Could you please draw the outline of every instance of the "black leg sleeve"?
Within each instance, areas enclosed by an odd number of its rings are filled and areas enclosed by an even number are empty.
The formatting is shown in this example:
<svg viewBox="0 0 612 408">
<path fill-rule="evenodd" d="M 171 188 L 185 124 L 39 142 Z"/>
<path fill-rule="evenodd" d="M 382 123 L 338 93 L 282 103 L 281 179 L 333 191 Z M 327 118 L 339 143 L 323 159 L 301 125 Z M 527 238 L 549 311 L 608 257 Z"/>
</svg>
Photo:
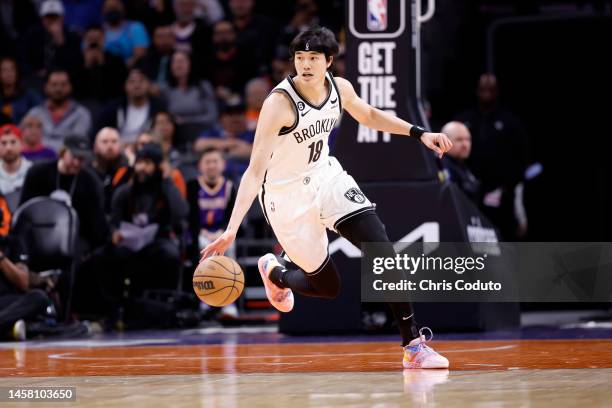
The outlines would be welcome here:
<svg viewBox="0 0 612 408">
<path fill-rule="evenodd" d="M 395 252 L 386 232 L 385 228 L 375 211 L 368 211 L 350 218 L 337 225 L 336 228 L 341 236 L 345 238 L 360 249 L 363 242 L 383 242 L 390 243 L 387 250 L 390 257 L 395 257 Z M 410 341 L 418 336 L 415 317 L 410 302 L 397 303 L 391 302 L 388 304 L 391 309 L 402 336 L 402 345 L 407 345 Z"/>
<path fill-rule="evenodd" d="M 289 288 L 298 293 L 306 296 L 317 297 L 328 299 L 333 299 L 339 294 L 340 288 L 340 278 L 336 267 L 332 259 L 328 256 L 322 265 L 315 271 L 311 273 L 307 273 L 298 268 L 292 267 L 293 264 L 287 265 L 289 268 L 276 267 L 270 274 L 270 280 L 276 285 L 282 288 Z"/>
</svg>

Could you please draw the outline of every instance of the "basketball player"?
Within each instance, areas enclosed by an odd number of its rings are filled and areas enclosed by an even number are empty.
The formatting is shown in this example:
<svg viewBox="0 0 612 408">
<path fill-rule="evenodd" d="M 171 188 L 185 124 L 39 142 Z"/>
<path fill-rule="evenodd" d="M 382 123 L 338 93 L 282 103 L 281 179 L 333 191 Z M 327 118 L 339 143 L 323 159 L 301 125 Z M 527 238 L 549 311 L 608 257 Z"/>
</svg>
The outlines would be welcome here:
<svg viewBox="0 0 612 408">
<path fill-rule="evenodd" d="M 336 297 L 340 288 L 339 274 L 329 255 L 326 228 L 336 232 L 359 248 L 362 242 L 389 242 L 385 229 L 372 204 L 360 190 L 354 179 L 346 173 L 336 159 L 329 155 L 328 137 L 343 108 L 363 125 L 393 134 L 408 135 L 419 140 L 440 157 L 451 148 L 451 143 L 445 134 L 431 133 L 369 105 L 358 96 L 350 82 L 342 78 L 334 78 L 328 71 L 334 56 L 338 51 L 338 45 L 332 32 L 326 28 L 314 27 L 298 35 L 291 43 L 291 52 L 297 75 L 287 78 L 274 88 L 263 104 L 258 123 L 249 166 L 242 179 L 229 223 L 224 233 L 202 251 L 202 259 L 214 254 L 223 254 L 234 240 L 239 227 L 257 193 L 265 216 L 290 262 L 284 268 L 273 254 L 267 254 L 260 258 L 258 265 L 269 302 L 282 313 L 291 311 L 294 303 L 293 290 L 303 295 L 332 299 Z M 410 303 L 389 303 L 401 332 L 405 368 L 448 368 L 448 360 L 427 346 L 423 329 L 417 331 Z"/>
</svg>

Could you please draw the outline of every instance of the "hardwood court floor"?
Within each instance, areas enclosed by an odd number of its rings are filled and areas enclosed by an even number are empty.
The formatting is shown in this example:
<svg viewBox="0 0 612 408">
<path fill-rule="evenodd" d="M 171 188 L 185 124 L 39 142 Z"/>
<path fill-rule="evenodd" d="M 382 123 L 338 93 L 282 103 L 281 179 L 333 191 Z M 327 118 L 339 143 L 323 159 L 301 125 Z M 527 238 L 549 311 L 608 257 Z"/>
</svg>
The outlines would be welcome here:
<svg viewBox="0 0 612 408">
<path fill-rule="evenodd" d="M 127 406 L 134 408 L 147 406 L 255 407 L 391 406 L 418 406 L 429 403 L 445 406 L 568 406 L 585 405 L 593 407 L 610 406 L 612 399 L 612 340 L 506 340 L 502 341 L 435 341 L 431 344 L 451 360 L 451 370 L 401 370 L 401 350 L 396 343 L 382 342 L 268 344 L 246 344 L 97 347 L 12 348 L 0 350 L 0 386 L 77 386 L 78 406 L 96 407 Z M 24 407 L 24 403 L 2 405 Z"/>
</svg>

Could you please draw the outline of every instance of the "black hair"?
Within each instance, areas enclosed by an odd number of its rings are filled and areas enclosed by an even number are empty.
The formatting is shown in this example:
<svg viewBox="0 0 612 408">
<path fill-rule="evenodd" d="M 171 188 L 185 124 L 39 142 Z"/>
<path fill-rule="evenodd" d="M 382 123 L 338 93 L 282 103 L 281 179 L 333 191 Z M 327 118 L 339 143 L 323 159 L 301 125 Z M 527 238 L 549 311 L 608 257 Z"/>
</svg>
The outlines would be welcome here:
<svg viewBox="0 0 612 408">
<path fill-rule="evenodd" d="M 209 146 L 200 152 L 197 157 L 198 157 L 197 163 L 199 164 L 203 158 L 207 155 L 211 153 L 219 153 L 222 159 L 226 161 L 226 155 L 222 150 L 218 148 L 213 146 Z"/>
<path fill-rule="evenodd" d="M 197 86 L 199 81 L 195 71 L 196 71 L 196 68 L 190 54 L 184 51 L 177 50 L 172 53 L 170 60 L 172 60 L 176 54 L 183 54 L 187 59 L 190 65 L 188 74 L 187 78 L 187 82 L 188 86 Z M 172 72 L 171 65 L 171 61 L 169 65 L 168 76 L 168 84 L 172 87 L 176 87 L 178 84 L 177 78 L 175 76 Z"/>
<path fill-rule="evenodd" d="M 0 58 L 0 64 L 5 63 L 3 62 L 8 62 L 12 63 L 15 69 L 16 75 L 16 87 L 18 90 L 21 89 L 20 84 L 20 78 L 21 74 L 19 65 L 16 58 L 12 56 L 8 56 L 6 55 L 1 57 Z M 0 90 L 0 95 L 2 92 L 2 90 Z"/>
<path fill-rule="evenodd" d="M 67 77 L 69 82 L 72 83 L 71 75 L 70 74 L 68 70 L 63 68 L 58 67 L 54 67 L 49 70 L 45 76 L 45 83 L 48 83 L 50 78 L 53 74 L 66 74 Z"/>
<path fill-rule="evenodd" d="M 127 82 L 127 81 L 133 73 L 137 73 L 143 76 L 144 76 L 147 81 L 150 81 L 149 77 L 146 74 L 141 67 L 133 66 L 127 70 L 127 72 L 125 76 L 125 81 L 123 82 Z"/>
<path fill-rule="evenodd" d="M 100 31 L 104 33 L 104 29 L 102 25 L 95 23 L 88 25 L 85 31 L 85 33 L 86 33 L 93 30 L 98 31 Z"/>
<path fill-rule="evenodd" d="M 333 32 L 327 28 L 319 26 L 313 26 L 299 34 L 294 38 L 290 45 L 290 50 L 291 58 L 293 59 L 297 51 L 313 51 L 325 54 L 327 60 L 336 55 L 340 48 Z"/>
<path fill-rule="evenodd" d="M 157 121 L 157 117 L 160 115 L 165 115 L 170 121 L 173 125 L 175 130 L 175 133 L 178 128 L 178 124 L 173 114 L 166 110 L 161 110 L 157 111 L 152 117 L 151 125 L 151 129 L 152 131 Z"/>
</svg>

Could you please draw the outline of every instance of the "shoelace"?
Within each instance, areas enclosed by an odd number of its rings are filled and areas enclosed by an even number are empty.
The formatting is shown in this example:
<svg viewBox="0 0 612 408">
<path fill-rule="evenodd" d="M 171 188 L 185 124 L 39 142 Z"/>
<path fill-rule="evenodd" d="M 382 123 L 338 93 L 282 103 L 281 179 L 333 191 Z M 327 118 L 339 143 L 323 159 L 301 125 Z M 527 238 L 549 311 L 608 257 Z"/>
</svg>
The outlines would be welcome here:
<svg viewBox="0 0 612 408">
<path fill-rule="evenodd" d="M 431 352 L 436 352 L 425 344 L 433 339 L 433 334 L 432 330 L 428 327 L 423 327 L 419 329 L 419 337 L 421 341 L 417 344 L 413 346 L 407 346 L 411 353 L 417 354 L 422 351 Z M 429 340 L 424 332 L 425 330 L 429 331 L 429 336 L 430 334 Z"/>
<path fill-rule="evenodd" d="M 422 343 L 428 342 L 432 340 L 434 336 L 432 330 L 428 327 L 423 327 L 419 329 L 419 335 L 423 337 Z M 430 337 L 431 338 L 427 339 L 425 334 L 423 334 L 423 332 L 425 329 L 429 331 Z"/>
</svg>

